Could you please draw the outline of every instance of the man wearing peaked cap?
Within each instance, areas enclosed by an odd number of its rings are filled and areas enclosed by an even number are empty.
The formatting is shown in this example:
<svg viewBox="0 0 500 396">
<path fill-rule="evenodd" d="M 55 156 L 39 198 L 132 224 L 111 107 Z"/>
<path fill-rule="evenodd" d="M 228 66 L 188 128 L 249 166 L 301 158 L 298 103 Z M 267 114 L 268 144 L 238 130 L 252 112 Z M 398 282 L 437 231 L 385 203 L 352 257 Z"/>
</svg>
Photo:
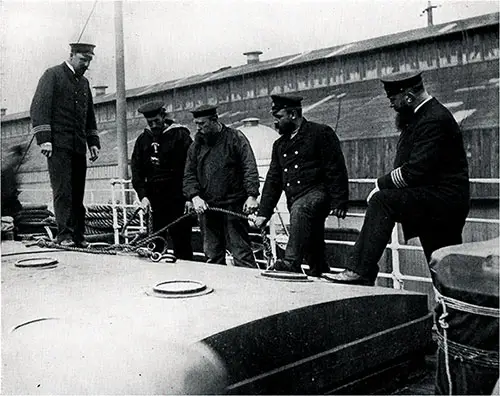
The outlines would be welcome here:
<svg viewBox="0 0 500 396">
<path fill-rule="evenodd" d="M 422 72 L 405 72 L 403 73 L 389 75 L 380 79 L 383 85 L 388 97 L 395 95 L 404 91 L 408 89 L 413 89 L 418 90 L 423 88 Z"/>
<path fill-rule="evenodd" d="M 153 231 L 158 231 L 191 210 L 191 203 L 184 198 L 182 191 L 182 184 L 184 168 L 188 149 L 192 142 L 188 128 L 177 123 L 167 114 L 163 101 L 151 101 L 140 106 L 137 111 L 145 117 L 148 126 L 136 140 L 131 158 L 132 184 L 144 210 L 151 209 L 153 218 Z M 155 251 L 162 252 L 168 248 L 165 244 L 168 232 L 172 240 L 174 253 L 177 258 L 189 260 L 193 258 L 191 239 L 191 222 L 186 219 L 171 227 L 160 235 L 164 240 L 155 240 Z"/>
<path fill-rule="evenodd" d="M 294 109 L 301 108 L 301 103 L 304 98 L 299 96 L 285 95 L 271 95 L 272 102 L 272 107 L 271 111 L 276 112 L 282 109 Z"/>
<path fill-rule="evenodd" d="M 310 270 L 309 275 L 318 276 L 330 270 L 325 260 L 324 226 L 326 217 L 331 214 L 343 219 L 346 215 L 348 199 L 348 180 L 345 162 L 338 137 L 329 126 L 308 121 L 302 115 L 301 103 L 303 98 L 298 96 L 282 95 L 271 95 L 272 103 L 271 111 L 275 120 L 275 127 L 281 136 L 273 145 L 271 162 L 264 186 L 256 225 L 262 228 L 271 217 L 284 189 L 290 216 L 290 233 L 284 257 L 275 262 L 271 269 L 283 271 L 301 272 L 301 266 L 305 258 Z"/>
<path fill-rule="evenodd" d="M 83 43 L 71 43 L 70 45 L 71 51 L 72 53 L 77 54 L 77 53 L 85 55 L 95 55 L 94 52 L 95 45 L 91 44 Z"/>
<path fill-rule="evenodd" d="M 373 285 L 378 273 L 378 262 L 384 251 L 396 222 L 402 224 L 405 240 L 418 236 L 426 258 L 429 263 L 432 252 L 442 247 L 462 243 L 461 234 L 469 208 L 469 189 L 468 166 L 461 131 L 452 114 L 438 100 L 427 93 L 420 72 L 397 74 L 385 77 L 381 80 L 391 106 L 396 112 L 395 126 L 401 133 L 394 162 L 394 169 L 376 180 L 375 187 L 367 197 L 368 206 L 363 226 L 350 256 L 346 271 L 327 277 L 333 281 L 339 283 Z"/>
<path fill-rule="evenodd" d="M 32 122 L 32 130 L 42 153 L 47 159 L 50 180 L 53 193 L 55 215 L 58 228 L 56 242 L 69 246 L 75 244 L 80 247 L 85 247 L 89 244 L 84 240 L 85 220 L 85 209 L 83 203 L 87 163 L 86 152 L 88 146 L 90 162 L 94 162 L 99 156 L 100 145 L 90 86 L 84 75 L 93 59 L 95 44 L 72 43 L 69 58 L 61 64 L 47 69 L 40 79 L 30 107 L 30 114 Z"/>
<path fill-rule="evenodd" d="M 192 111 L 197 130 L 193 145 L 189 149 L 185 170 L 183 188 L 185 196 L 192 201 L 194 209 L 199 215 L 203 238 L 204 252 L 209 263 L 226 264 L 226 248 L 232 254 L 235 266 L 257 268 L 251 245 L 248 221 L 233 215 L 209 210 L 210 207 L 216 207 L 239 213 L 252 213 L 258 208 L 257 199 L 259 192 L 259 177 L 255 157 L 249 141 L 241 131 L 227 127 L 219 121 L 216 106 L 203 105 Z"/>
</svg>

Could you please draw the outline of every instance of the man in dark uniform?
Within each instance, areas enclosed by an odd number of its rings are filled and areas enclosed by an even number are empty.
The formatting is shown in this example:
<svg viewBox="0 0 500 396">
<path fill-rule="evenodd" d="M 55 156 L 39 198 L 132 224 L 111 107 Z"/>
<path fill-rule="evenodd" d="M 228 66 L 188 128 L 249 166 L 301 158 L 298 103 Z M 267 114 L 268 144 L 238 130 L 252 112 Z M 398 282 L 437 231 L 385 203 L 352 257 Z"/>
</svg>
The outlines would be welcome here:
<svg viewBox="0 0 500 396">
<path fill-rule="evenodd" d="M 329 271 L 329 267 L 325 261 L 325 247 L 324 236 L 325 220 L 330 213 L 340 218 L 345 218 L 348 200 L 348 180 L 345 162 L 338 137 L 329 126 L 308 121 L 302 116 L 301 97 L 291 96 L 272 95 L 272 113 L 275 119 L 275 127 L 281 136 L 273 145 L 271 164 L 265 181 L 256 224 L 259 228 L 264 226 L 271 216 L 283 190 L 285 191 L 290 218 L 290 232 L 284 258 L 276 261 L 271 269 L 282 271 L 301 272 L 301 265 L 305 257 L 310 268 L 310 275 L 317 276 Z"/>
<path fill-rule="evenodd" d="M 249 141 L 241 131 L 227 127 L 218 120 L 217 110 L 215 106 L 203 105 L 192 111 L 196 123 L 197 131 L 193 145 L 189 148 L 184 177 L 184 193 L 187 198 L 191 199 L 195 210 L 200 216 L 200 224 L 203 237 L 203 248 L 209 263 L 225 264 L 226 248 L 232 255 L 236 266 L 256 268 L 256 263 L 251 247 L 248 221 L 234 215 L 206 210 L 210 207 L 216 207 L 239 213 L 253 213 L 258 207 L 257 198 L 259 194 L 259 177 L 255 157 Z"/>
<path fill-rule="evenodd" d="M 363 226 L 348 262 L 347 269 L 338 274 L 327 276 L 333 282 L 353 284 L 373 285 L 379 269 L 377 264 L 390 239 L 392 230 L 396 222 L 401 222 L 406 240 L 418 236 L 422 245 L 428 263 L 432 252 L 442 247 L 462 243 L 461 235 L 469 209 L 469 190 L 468 167 L 461 131 L 452 114 L 440 103 L 426 92 L 420 73 L 402 73 L 384 78 L 382 82 L 392 107 L 396 112 L 396 125 L 401 132 L 394 163 L 394 170 L 377 179 L 375 187 L 367 198 L 368 206 Z"/>
<path fill-rule="evenodd" d="M 185 127 L 175 123 L 167 114 L 162 101 L 154 101 L 145 104 L 138 108 L 138 112 L 144 115 L 150 128 L 145 128 L 143 133 L 136 140 L 131 160 L 132 183 L 144 209 L 151 208 L 153 217 L 153 231 L 159 230 L 177 219 L 190 210 L 191 204 L 184 197 L 182 191 L 182 183 L 185 163 L 188 149 L 192 142 L 189 130 Z M 188 219 L 184 219 L 170 228 L 161 236 L 165 238 L 168 231 L 172 240 L 174 253 L 177 258 L 189 260 L 193 258 L 191 239 L 191 230 L 192 222 Z M 160 242 L 156 241 L 156 250 L 161 252 L 166 247 Z"/>
<path fill-rule="evenodd" d="M 87 164 L 86 159 L 86 144 L 89 148 L 91 161 L 95 161 L 99 156 L 100 145 L 91 91 L 88 80 L 83 76 L 93 58 L 95 45 L 79 43 L 70 44 L 71 50 L 68 60 L 57 66 L 47 69 L 40 79 L 30 109 L 30 114 L 35 135 L 42 154 L 47 157 L 48 167 L 53 196 L 54 209 L 58 230 L 56 241 L 62 245 L 85 247 L 89 244 L 84 240 L 85 222 L 85 208 L 83 204 Z"/>
</svg>

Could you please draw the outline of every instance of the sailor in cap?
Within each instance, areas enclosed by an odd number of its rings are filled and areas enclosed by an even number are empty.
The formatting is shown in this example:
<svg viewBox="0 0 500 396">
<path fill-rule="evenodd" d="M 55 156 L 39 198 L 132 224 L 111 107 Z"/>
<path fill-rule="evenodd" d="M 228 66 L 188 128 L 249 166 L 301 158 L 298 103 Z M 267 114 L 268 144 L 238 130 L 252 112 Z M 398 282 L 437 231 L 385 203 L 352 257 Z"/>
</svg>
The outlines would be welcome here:
<svg viewBox="0 0 500 396">
<path fill-rule="evenodd" d="M 271 162 L 264 186 L 256 225 L 262 228 L 270 218 L 284 189 L 290 214 L 290 227 L 289 238 L 284 257 L 276 261 L 272 268 L 276 270 L 297 272 L 301 272 L 301 264 L 305 258 L 310 269 L 309 275 L 318 276 L 329 271 L 325 258 L 324 226 L 326 218 L 330 213 L 340 218 L 346 217 L 348 197 L 348 180 L 345 162 L 338 137 L 329 126 L 308 121 L 302 115 L 302 97 L 287 95 L 272 95 L 271 111 L 274 118 L 275 127 L 281 136 L 273 145 Z"/>
<path fill-rule="evenodd" d="M 153 231 L 157 231 L 169 224 L 191 210 L 191 203 L 184 198 L 182 191 L 182 184 L 184 168 L 188 149 L 192 142 L 188 128 L 176 123 L 166 111 L 163 101 L 151 101 L 140 106 L 137 111 L 144 116 L 148 125 L 136 140 L 131 158 L 132 184 L 144 210 L 151 209 L 153 218 Z M 191 221 L 184 220 L 176 224 L 160 235 L 166 240 L 167 231 L 172 239 L 174 254 L 177 258 L 190 260 L 193 256 L 191 241 Z M 155 251 L 162 252 L 167 248 L 163 240 L 155 240 Z"/>
<path fill-rule="evenodd" d="M 249 141 L 241 131 L 228 127 L 219 121 L 216 106 L 202 105 L 192 111 L 197 131 L 194 142 L 189 150 L 184 177 L 184 193 L 187 198 L 191 199 L 195 210 L 199 215 L 203 238 L 204 252 L 209 263 L 226 264 L 226 249 L 231 252 L 235 266 L 257 268 L 251 245 L 248 220 L 229 214 L 206 210 L 210 207 L 216 207 L 239 213 L 253 213 L 258 207 L 257 198 L 259 194 L 259 177 L 255 157 Z"/>
<path fill-rule="evenodd" d="M 333 282 L 354 284 L 373 285 L 378 273 L 378 262 L 390 238 L 395 222 L 402 223 L 405 240 L 418 236 L 426 258 L 429 263 L 432 252 L 442 247 L 462 243 L 461 234 L 469 208 L 469 189 L 468 166 L 460 128 L 449 110 L 427 93 L 420 72 L 396 74 L 384 77 L 381 81 L 385 90 L 391 106 L 396 112 L 396 126 L 401 133 L 397 147 L 393 170 L 377 179 L 374 188 L 367 198 L 368 207 L 362 228 L 349 259 L 346 270 L 338 274 L 327 276 Z"/>
<path fill-rule="evenodd" d="M 75 244 L 80 247 L 85 247 L 89 244 L 84 240 L 85 222 L 85 210 L 83 202 L 87 164 L 85 154 L 88 146 L 90 161 L 95 161 L 99 155 L 100 145 L 90 86 L 84 75 L 93 59 L 95 44 L 71 43 L 69 59 L 59 65 L 47 69 L 40 79 L 30 109 L 30 114 L 34 133 L 42 154 L 47 157 L 49 174 L 54 197 L 54 208 L 58 231 L 55 242 L 70 246 Z"/>
</svg>

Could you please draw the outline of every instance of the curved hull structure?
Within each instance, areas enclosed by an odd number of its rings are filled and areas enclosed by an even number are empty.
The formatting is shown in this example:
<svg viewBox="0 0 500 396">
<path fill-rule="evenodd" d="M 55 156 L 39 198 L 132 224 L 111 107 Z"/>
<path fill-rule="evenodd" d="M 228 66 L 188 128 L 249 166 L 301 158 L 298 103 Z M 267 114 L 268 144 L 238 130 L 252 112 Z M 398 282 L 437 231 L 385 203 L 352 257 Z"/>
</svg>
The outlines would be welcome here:
<svg viewBox="0 0 500 396">
<path fill-rule="evenodd" d="M 390 385 L 379 378 L 405 378 L 421 364 L 431 338 L 431 320 L 425 295 L 384 288 L 336 285 L 317 278 L 286 280 L 266 277 L 258 270 L 183 261 L 173 263 L 154 263 L 137 257 L 100 255 L 71 252 L 41 252 L 37 249 L 30 254 L 5 256 L 2 260 L 2 394 L 187 394 L 192 393 L 271 394 L 368 393 Z M 16 266 L 17 261 L 29 257 L 49 257 L 58 261 L 47 269 Z"/>
</svg>

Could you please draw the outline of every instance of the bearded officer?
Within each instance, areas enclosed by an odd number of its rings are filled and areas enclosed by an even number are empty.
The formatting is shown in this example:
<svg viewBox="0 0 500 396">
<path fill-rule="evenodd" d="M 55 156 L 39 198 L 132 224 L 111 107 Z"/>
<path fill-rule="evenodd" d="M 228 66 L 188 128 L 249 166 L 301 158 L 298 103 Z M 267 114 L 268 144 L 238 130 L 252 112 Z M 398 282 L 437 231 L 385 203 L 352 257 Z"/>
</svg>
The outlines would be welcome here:
<svg viewBox="0 0 500 396">
<path fill-rule="evenodd" d="M 338 283 L 373 285 L 378 273 L 378 262 L 390 239 L 392 230 L 396 222 L 402 223 L 405 240 L 418 236 L 428 263 L 433 251 L 449 245 L 460 244 L 462 240 L 462 232 L 469 209 L 469 188 L 468 165 L 461 131 L 452 114 L 435 98 L 427 93 L 420 72 L 397 74 L 385 77 L 382 82 L 391 106 L 396 112 L 396 125 L 400 132 L 393 170 L 377 179 L 375 187 L 367 198 L 368 206 L 362 228 L 349 258 L 347 268 L 339 274 L 329 274 L 327 278 Z"/>
<path fill-rule="evenodd" d="M 325 261 L 325 244 L 324 239 L 325 219 L 330 213 L 340 218 L 345 218 L 348 200 L 348 180 L 345 162 L 338 137 L 329 126 L 308 121 L 302 115 L 302 97 L 294 96 L 272 95 L 272 111 L 275 121 L 275 127 L 281 136 L 273 145 L 271 164 L 264 185 L 256 225 L 261 228 L 270 218 L 284 189 L 290 216 L 290 232 L 284 258 L 276 261 L 272 269 L 283 271 L 300 272 L 304 257 L 310 268 L 310 275 L 317 276 L 329 271 L 329 267 Z"/>
<path fill-rule="evenodd" d="M 136 140 L 131 160 L 132 183 L 144 209 L 151 208 L 153 217 L 153 231 L 159 230 L 190 211 L 191 203 L 184 198 L 182 191 L 183 174 L 188 149 L 192 142 L 189 130 L 184 126 L 175 123 L 168 115 L 162 101 L 152 101 L 139 107 L 137 111 L 145 116 L 148 126 Z M 168 229 L 173 245 L 174 254 L 177 258 L 191 260 L 193 256 L 191 241 L 191 222 L 185 219 Z M 156 251 L 163 251 L 164 247 L 161 243 L 156 242 Z M 166 237 L 166 232 L 161 236 Z"/>
</svg>

